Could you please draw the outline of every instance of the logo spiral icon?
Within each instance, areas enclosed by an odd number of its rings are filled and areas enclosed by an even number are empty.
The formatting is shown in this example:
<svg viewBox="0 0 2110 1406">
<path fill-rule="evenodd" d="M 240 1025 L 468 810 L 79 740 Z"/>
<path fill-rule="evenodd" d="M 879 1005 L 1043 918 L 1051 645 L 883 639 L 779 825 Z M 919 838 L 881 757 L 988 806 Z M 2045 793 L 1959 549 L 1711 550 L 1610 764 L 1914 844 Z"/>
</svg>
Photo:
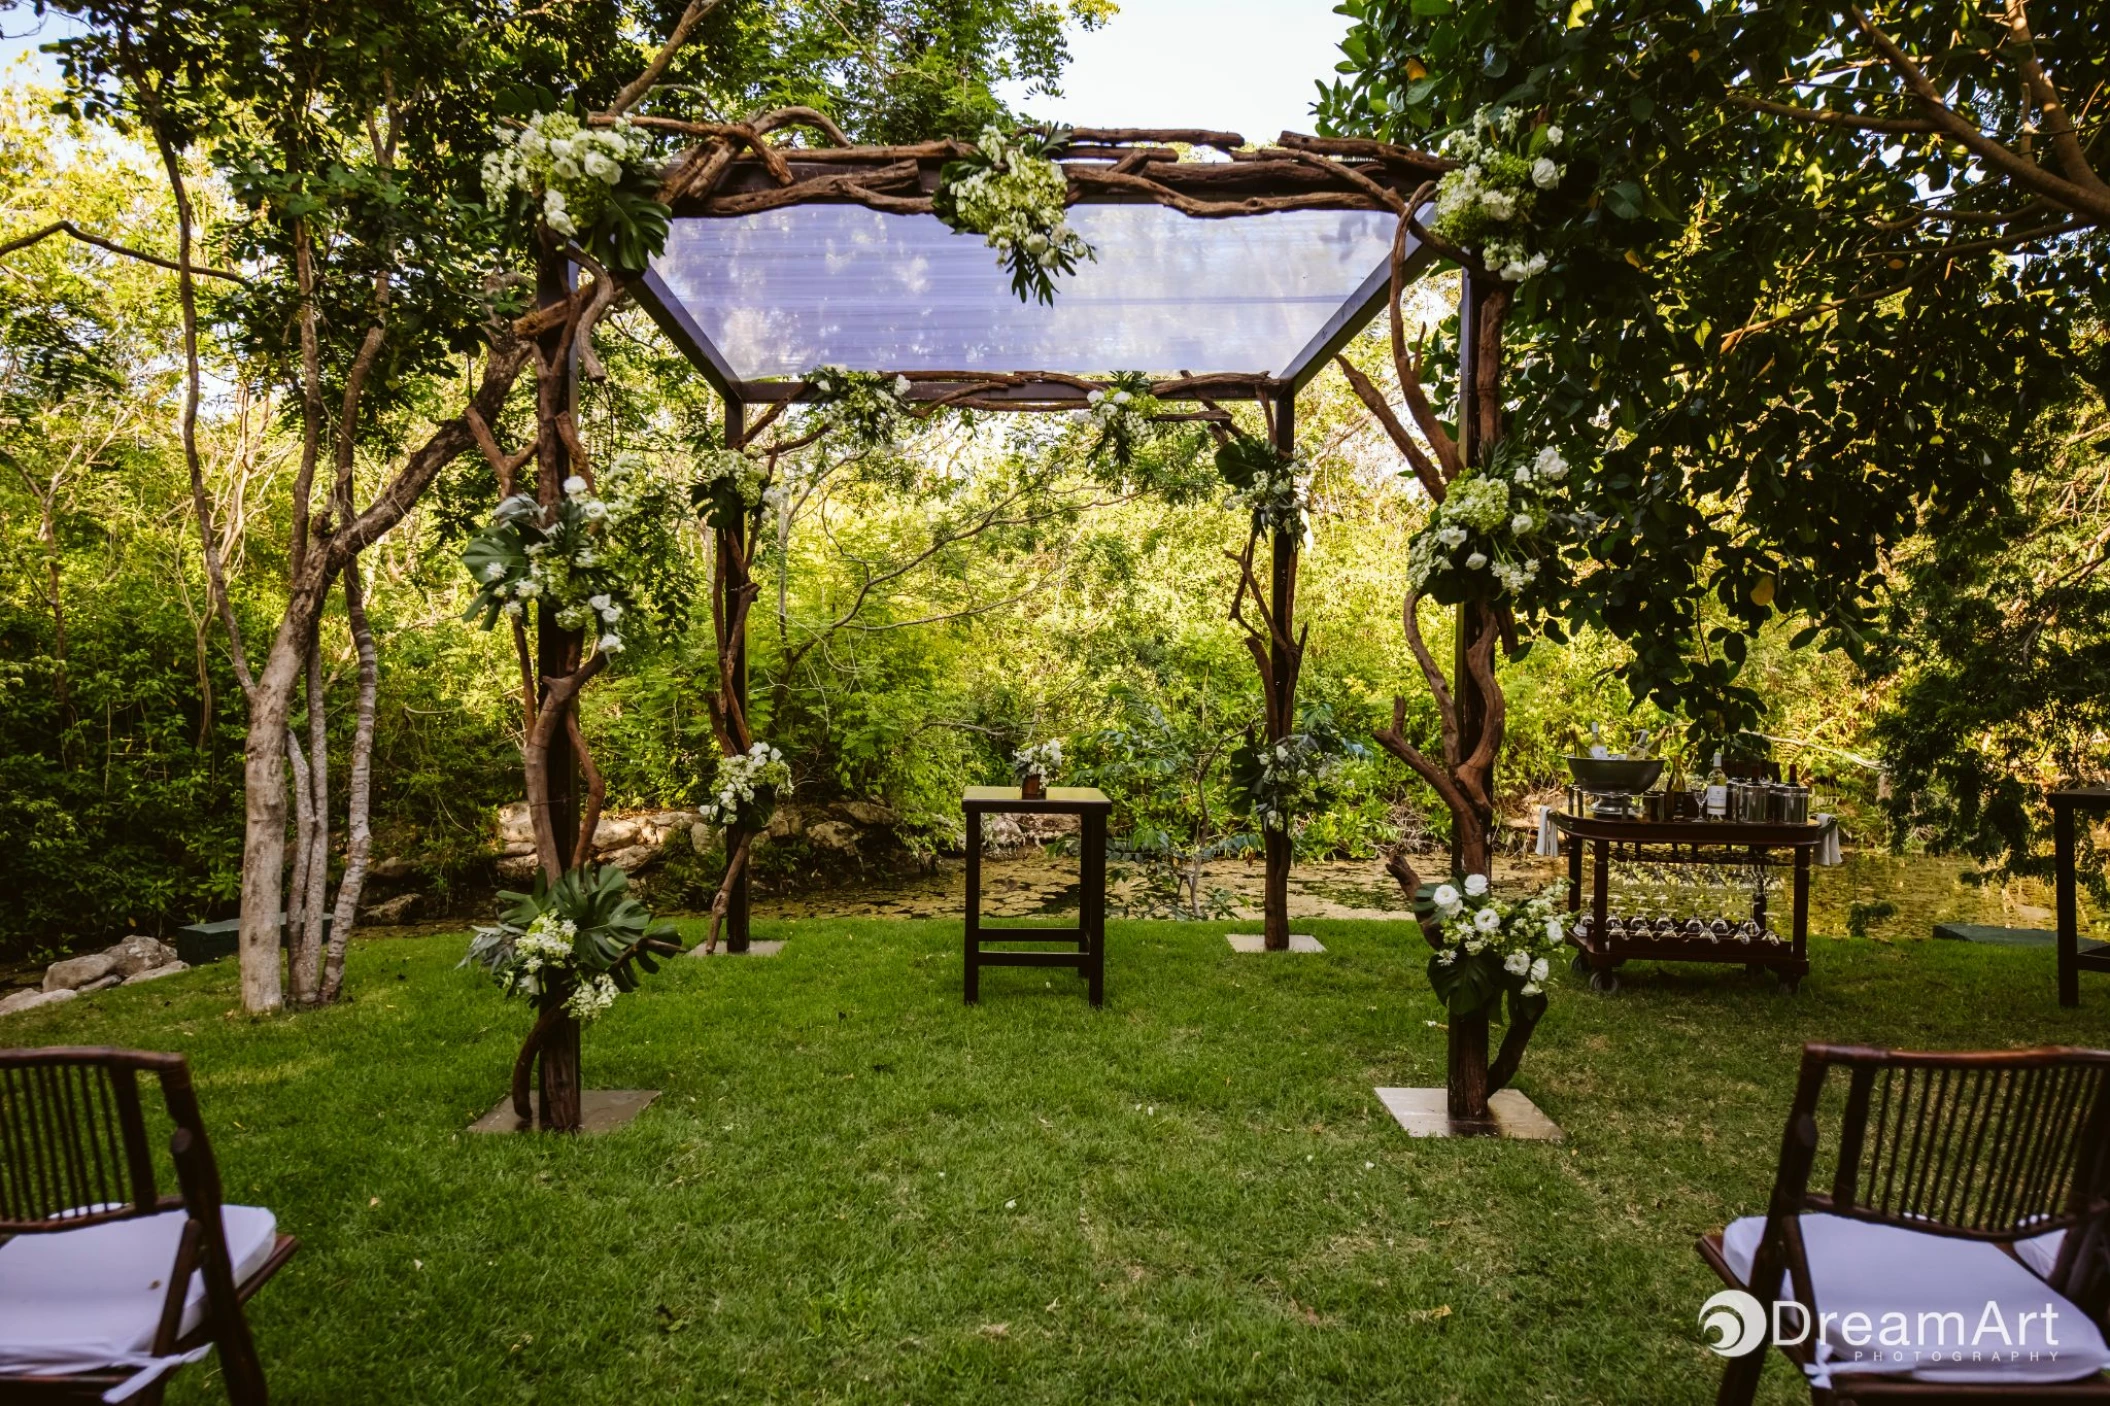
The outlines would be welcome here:
<svg viewBox="0 0 2110 1406">
<path fill-rule="evenodd" d="M 1765 1311 L 1759 1300 L 1745 1291 L 1731 1289 L 1716 1293 L 1701 1306 L 1699 1323 L 1712 1351 L 1723 1357 L 1740 1357 L 1759 1349 L 1764 1343 L 1767 1325 Z"/>
</svg>

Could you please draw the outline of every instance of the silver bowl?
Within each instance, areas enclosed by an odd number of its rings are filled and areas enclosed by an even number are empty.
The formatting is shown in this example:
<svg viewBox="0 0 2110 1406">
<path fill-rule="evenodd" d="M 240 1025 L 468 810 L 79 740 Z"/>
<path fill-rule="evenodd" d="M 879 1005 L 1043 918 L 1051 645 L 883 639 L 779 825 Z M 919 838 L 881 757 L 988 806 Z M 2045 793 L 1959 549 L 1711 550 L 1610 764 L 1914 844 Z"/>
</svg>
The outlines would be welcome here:
<svg viewBox="0 0 2110 1406">
<path fill-rule="evenodd" d="M 1592 794 L 1633 795 L 1645 792 L 1661 777 L 1665 763 L 1660 759 L 1592 758 L 1570 756 L 1566 761 L 1579 788 Z"/>
</svg>

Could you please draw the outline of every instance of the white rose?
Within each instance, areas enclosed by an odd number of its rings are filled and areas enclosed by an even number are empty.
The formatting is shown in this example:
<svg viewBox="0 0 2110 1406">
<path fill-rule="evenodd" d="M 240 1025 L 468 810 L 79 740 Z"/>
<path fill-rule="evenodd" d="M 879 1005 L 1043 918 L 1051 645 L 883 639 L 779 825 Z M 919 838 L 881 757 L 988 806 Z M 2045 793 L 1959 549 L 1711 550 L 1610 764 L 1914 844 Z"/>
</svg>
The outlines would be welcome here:
<svg viewBox="0 0 2110 1406">
<path fill-rule="evenodd" d="M 574 497 L 587 493 L 589 486 L 587 482 L 582 476 L 573 475 L 564 479 L 563 490 L 566 495 Z"/>
<path fill-rule="evenodd" d="M 1540 157 L 1533 165 L 1531 175 L 1534 184 L 1541 189 L 1551 189 L 1559 184 L 1562 177 L 1562 170 L 1554 161 L 1547 157 Z"/>
<path fill-rule="evenodd" d="M 1500 929 L 1502 922 L 1501 914 L 1493 907 L 1479 909 L 1474 915 L 1473 921 L 1474 927 L 1483 933 L 1492 934 Z"/>
<path fill-rule="evenodd" d="M 1537 982 L 1528 982 L 1521 988 L 1520 994 L 1527 996 L 1533 996 L 1541 993 L 1542 988 Z"/>
<path fill-rule="evenodd" d="M 1528 534 L 1533 528 L 1533 520 L 1528 514 L 1520 513 L 1512 517 L 1510 525 L 1513 534 L 1520 536 Z"/>
<path fill-rule="evenodd" d="M 598 608 L 598 612 L 604 622 L 612 623 L 622 615 L 622 607 L 616 603 L 611 603 L 605 606 Z"/>
<path fill-rule="evenodd" d="M 1503 961 L 1504 969 L 1513 975 L 1526 975 L 1530 967 L 1530 958 L 1524 952 L 1513 952 Z"/>
<path fill-rule="evenodd" d="M 1529 980 L 1534 983 L 1543 983 L 1550 970 L 1547 958 L 1541 957 L 1532 962 L 1529 971 Z"/>
<path fill-rule="evenodd" d="M 601 636 L 597 645 L 599 651 L 612 654 L 621 652 L 623 643 L 619 636 L 613 632 L 608 632 Z"/>
<path fill-rule="evenodd" d="M 1518 466 L 1513 476 L 1513 482 L 1520 486 L 1528 486 L 1532 481 L 1532 472 L 1528 465 Z"/>
<path fill-rule="evenodd" d="M 1467 876 L 1464 882 L 1465 893 L 1469 896 L 1477 897 L 1485 894 L 1489 887 L 1489 880 L 1485 874 L 1476 873 Z"/>
<path fill-rule="evenodd" d="M 1546 145 L 1550 148 L 1557 147 L 1562 143 L 1564 135 L 1562 128 L 1557 125 L 1549 125 L 1545 130 Z"/>
<path fill-rule="evenodd" d="M 1456 909 L 1461 904 L 1461 897 L 1458 890 L 1449 884 L 1438 886 L 1433 895 L 1433 903 L 1440 910 L 1448 911 Z"/>
<path fill-rule="evenodd" d="M 1550 942 L 1559 943 L 1563 941 L 1565 935 L 1562 923 L 1557 919 L 1549 919 L 1546 924 L 1545 930 L 1547 938 Z"/>
<path fill-rule="evenodd" d="M 1468 568 L 1476 570 L 1484 568 L 1489 561 L 1485 553 L 1475 552 L 1468 556 L 1465 563 Z"/>
<path fill-rule="evenodd" d="M 587 174 L 609 185 L 617 184 L 621 177 L 621 168 L 618 162 L 599 152 L 591 152 L 584 157 L 580 163 Z M 1539 164 L 1549 166 L 1552 163 L 1543 161 Z"/>
<path fill-rule="evenodd" d="M 598 499 L 589 499 L 583 506 L 582 511 L 584 516 L 590 521 L 600 521 L 608 517 L 608 509 L 606 503 Z"/>
<path fill-rule="evenodd" d="M 596 611 L 605 611 L 611 605 L 612 599 L 607 593 L 601 593 L 589 598 L 588 605 Z"/>
</svg>

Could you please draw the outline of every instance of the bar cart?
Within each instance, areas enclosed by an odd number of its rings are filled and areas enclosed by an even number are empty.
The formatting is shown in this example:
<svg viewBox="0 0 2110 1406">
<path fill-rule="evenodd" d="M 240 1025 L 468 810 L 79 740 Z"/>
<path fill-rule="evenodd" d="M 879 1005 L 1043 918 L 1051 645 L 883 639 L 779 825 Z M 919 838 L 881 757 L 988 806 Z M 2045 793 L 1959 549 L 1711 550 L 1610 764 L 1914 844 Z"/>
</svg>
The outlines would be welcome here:
<svg viewBox="0 0 2110 1406">
<path fill-rule="evenodd" d="M 1810 871 L 1830 822 L 1790 823 L 1688 819 L 1659 820 L 1560 813 L 1552 817 L 1568 862 L 1570 940 L 1578 949 L 1574 969 L 1588 972 L 1592 989 L 1610 993 L 1620 986 L 1616 969 L 1632 959 L 1740 964 L 1753 973 L 1771 969 L 1791 993 L 1808 973 L 1807 936 Z M 1611 870 L 1615 860 L 1669 868 L 1684 866 L 1750 876 L 1750 918 L 1733 923 L 1722 917 L 1679 916 L 1670 912 L 1669 894 L 1626 913 L 1613 913 Z M 1768 909 L 1774 869 L 1792 865 L 1792 914 L 1788 935 L 1774 929 Z M 1584 850 L 1591 859 L 1587 911 L 1584 904 Z"/>
</svg>

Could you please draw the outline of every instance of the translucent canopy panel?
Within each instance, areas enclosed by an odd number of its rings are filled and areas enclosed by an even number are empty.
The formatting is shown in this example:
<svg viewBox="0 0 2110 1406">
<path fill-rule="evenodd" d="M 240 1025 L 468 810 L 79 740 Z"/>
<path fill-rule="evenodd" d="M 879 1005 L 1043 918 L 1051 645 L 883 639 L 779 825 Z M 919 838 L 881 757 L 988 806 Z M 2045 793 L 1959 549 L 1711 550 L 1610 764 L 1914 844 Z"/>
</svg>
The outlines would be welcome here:
<svg viewBox="0 0 2110 1406">
<path fill-rule="evenodd" d="M 1156 204 L 1073 205 L 1068 220 L 1097 249 L 1097 260 L 1058 280 L 1054 306 L 1019 301 L 993 251 L 977 236 L 955 234 L 932 215 L 891 215 L 855 205 L 799 204 L 743 217 L 678 219 L 654 269 L 661 296 L 740 380 L 801 376 L 822 364 L 877 371 L 1048 371 L 1087 376 L 1116 370 L 1281 375 L 1355 303 L 1388 261 L 1395 219 L 1382 212 L 1314 210 L 1200 220 Z"/>
</svg>

